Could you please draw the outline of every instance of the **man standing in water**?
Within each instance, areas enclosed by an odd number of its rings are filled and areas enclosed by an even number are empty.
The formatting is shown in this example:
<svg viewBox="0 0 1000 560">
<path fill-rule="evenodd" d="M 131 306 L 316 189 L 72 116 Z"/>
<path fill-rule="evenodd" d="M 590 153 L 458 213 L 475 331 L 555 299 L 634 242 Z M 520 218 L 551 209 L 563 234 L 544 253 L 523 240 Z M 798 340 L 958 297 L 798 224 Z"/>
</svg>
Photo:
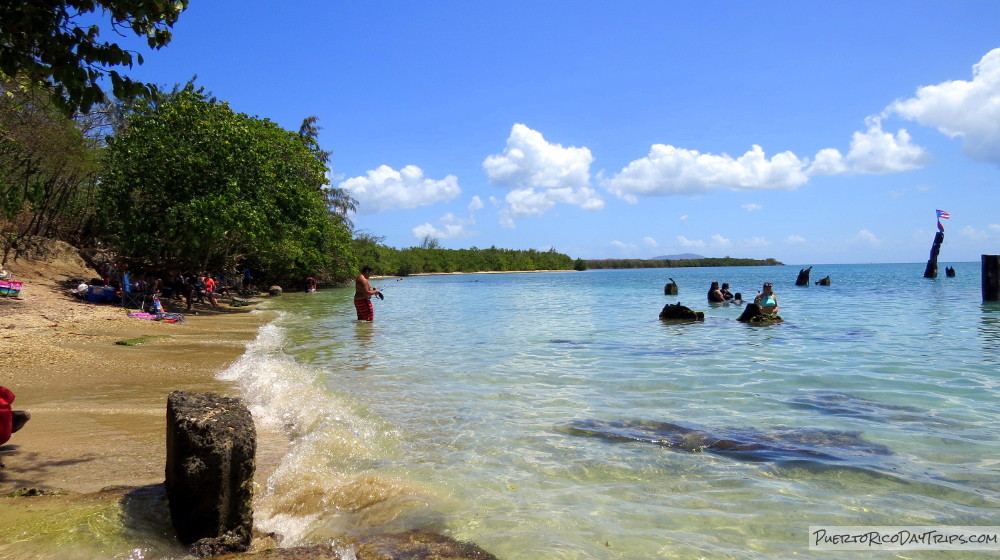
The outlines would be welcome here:
<svg viewBox="0 0 1000 560">
<path fill-rule="evenodd" d="M 371 266 L 365 266 L 355 280 L 356 290 L 354 300 L 358 320 L 369 321 L 373 321 L 374 317 L 374 310 L 371 301 L 371 296 L 376 295 L 381 298 L 383 297 L 378 290 L 371 287 L 368 279 L 372 272 Z"/>
</svg>

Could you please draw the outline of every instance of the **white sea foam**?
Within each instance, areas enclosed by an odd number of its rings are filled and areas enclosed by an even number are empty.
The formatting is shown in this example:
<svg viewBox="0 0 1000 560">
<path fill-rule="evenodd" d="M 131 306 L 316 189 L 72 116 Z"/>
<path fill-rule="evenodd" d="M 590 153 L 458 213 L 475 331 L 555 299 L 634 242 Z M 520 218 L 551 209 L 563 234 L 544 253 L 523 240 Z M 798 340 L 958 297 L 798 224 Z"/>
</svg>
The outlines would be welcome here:
<svg viewBox="0 0 1000 560">
<path fill-rule="evenodd" d="M 331 393 L 323 388 L 319 379 L 322 372 L 300 364 L 283 352 L 287 333 L 278 320 L 260 328 L 257 337 L 238 360 L 219 375 L 220 379 L 235 382 L 259 427 L 285 434 L 289 440 L 289 449 L 255 500 L 255 523 L 261 531 L 279 534 L 282 545 L 292 546 L 306 541 L 318 534 L 329 536 L 357 532 L 359 526 L 377 525 L 392 521 L 426 501 L 410 499 L 423 492 L 402 481 L 372 472 L 372 467 L 391 445 L 394 433 L 388 426 L 344 394 Z"/>
</svg>

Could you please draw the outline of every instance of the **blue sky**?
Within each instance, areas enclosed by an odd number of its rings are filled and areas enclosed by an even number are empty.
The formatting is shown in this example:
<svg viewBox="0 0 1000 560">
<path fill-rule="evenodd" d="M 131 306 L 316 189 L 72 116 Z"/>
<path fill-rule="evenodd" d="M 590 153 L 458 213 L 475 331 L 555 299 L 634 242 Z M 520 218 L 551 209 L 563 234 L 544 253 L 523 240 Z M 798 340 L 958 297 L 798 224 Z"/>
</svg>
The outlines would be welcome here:
<svg viewBox="0 0 1000 560">
<path fill-rule="evenodd" d="M 979 261 L 979 255 L 1000 253 L 1000 44 L 1000 2 L 808 2 L 694 3 L 685 2 L 269 1 L 193 0 L 174 28 L 174 41 L 158 52 L 139 49 L 146 61 L 129 75 L 169 87 L 192 78 L 239 112 L 270 119 L 293 131 L 310 115 L 319 117 L 321 145 L 332 152 L 331 180 L 360 200 L 355 226 L 397 248 L 418 245 L 425 235 L 437 236 L 442 247 L 554 248 L 575 258 L 645 258 L 676 253 L 776 259 L 791 264 L 926 261 L 936 228 L 935 208 L 950 212 L 941 261 Z"/>
</svg>

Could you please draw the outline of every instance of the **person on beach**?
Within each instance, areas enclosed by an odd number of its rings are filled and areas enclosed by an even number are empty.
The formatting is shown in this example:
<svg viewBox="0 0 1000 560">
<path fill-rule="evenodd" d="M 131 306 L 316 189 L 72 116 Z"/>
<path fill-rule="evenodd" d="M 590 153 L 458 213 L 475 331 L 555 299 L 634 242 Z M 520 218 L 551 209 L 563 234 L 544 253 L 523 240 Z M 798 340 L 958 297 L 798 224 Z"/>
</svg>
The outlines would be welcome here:
<svg viewBox="0 0 1000 560">
<path fill-rule="evenodd" d="M 709 303 L 722 303 L 726 301 L 722 292 L 720 289 L 719 282 L 713 281 L 707 294 L 707 298 Z"/>
<path fill-rule="evenodd" d="M 371 287 L 369 278 L 373 271 L 370 266 L 364 266 L 355 281 L 356 289 L 354 298 L 354 302 L 357 313 L 357 319 L 364 321 L 373 321 L 374 317 L 374 309 L 371 300 L 372 295 L 382 296 L 378 290 Z"/>
<path fill-rule="evenodd" d="M 773 291 L 773 286 L 771 282 L 765 282 L 763 285 L 762 292 L 756 296 L 754 302 L 760 309 L 762 313 L 772 315 L 778 313 L 778 302 L 776 296 Z"/>
<path fill-rule="evenodd" d="M 307 286 L 306 290 L 308 293 L 312 293 L 316 292 L 317 288 L 317 280 L 312 277 L 306 277 L 306 286 Z"/>
<path fill-rule="evenodd" d="M 12 404 L 15 398 L 15 394 L 6 387 L 0 386 L 0 445 L 6 443 L 10 438 L 12 433 L 16 432 L 21 429 L 30 418 L 30 414 L 25 411 L 12 410 Z"/>
<path fill-rule="evenodd" d="M 217 301 L 216 296 L 216 290 L 217 286 L 216 282 L 214 278 L 211 274 L 207 274 L 205 278 L 204 285 L 205 283 L 205 294 L 208 298 L 213 308 L 218 308 L 220 307 Z"/>
</svg>

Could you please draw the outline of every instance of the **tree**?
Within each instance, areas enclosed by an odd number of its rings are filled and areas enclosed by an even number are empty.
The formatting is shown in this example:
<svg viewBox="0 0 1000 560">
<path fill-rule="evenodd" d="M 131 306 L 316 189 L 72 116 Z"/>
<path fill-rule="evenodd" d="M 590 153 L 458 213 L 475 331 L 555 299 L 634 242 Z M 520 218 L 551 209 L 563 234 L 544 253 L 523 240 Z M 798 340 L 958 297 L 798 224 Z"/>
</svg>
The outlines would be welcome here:
<svg viewBox="0 0 1000 560">
<path fill-rule="evenodd" d="M 344 278 L 355 267 L 348 229 L 329 212 L 323 188 L 326 169 L 296 133 L 282 129 L 271 121 L 233 112 L 227 104 L 210 100 L 191 85 L 150 109 L 135 111 L 122 133 L 108 142 L 107 172 L 103 180 L 107 207 L 105 227 L 124 256 L 138 264 L 223 270 L 245 262 L 273 278 Z"/>
<path fill-rule="evenodd" d="M 328 205 L 332 213 L 340 219 L 349 229 L 354 227 L 348 215 L 357 211 L 357 201 L 346 190 L 339 187 L 330 187 L 328 178 L 324 177 L 323 187 L 328 201 Z M 311 116 L 304 119 L 299 130 L 299 136 L 312 154 L 328 169 L 331 152 L 323 150 L 320 146 L 318 140 L 318 133 L 323 128 L 318 125 L 318 117 Z"/>
<path fill-rule="evenodd" d="M 170 30 L 188 4 L 188 0 L 57 0 L 44 2 L 37 0 L 4 0 L 0 5 L 0 72 L 10 78 L 23 77 L 48 89 L 52 98 L 68 116 L 78 111 L 87 112 L 93 104 L 106 99 L 100 83 L 106 78 L 110 79 L 114 95 L 121 99 L 148 93 L 149 86 L 132 80 L 112 68 L 144 63 L 141 55 L 124 49 L 115 43 L 99 41 L 99 25 L 83 25 L 80 20 L 99 10 L 110 17 L 113 30 L 120 35 L 126 30 L 146 39 L 149 48 L 158 49 L 169 43 L 172 37 Z"/>
<path fill-rule="evenodd" d="M 436 249 L 440 248 L 440 242 L 438 238 L 430 234 L 426 234 L 421 240 L 419 247 L 422 249 Z"/>
<path fill-rule="evenodd" d="M 99 202 L 96 192 L 101 169 L 96 141 L 84 134 L 79 122 L 68 118 L 54 106 L 48 96 L 43 95 L 24 80 L 0 81 L 0 236 L 0 262 L 28 247 L 27 239 L 34 236 L 55 238 L 74 243 L 78 242 Z"/>
</svg>

